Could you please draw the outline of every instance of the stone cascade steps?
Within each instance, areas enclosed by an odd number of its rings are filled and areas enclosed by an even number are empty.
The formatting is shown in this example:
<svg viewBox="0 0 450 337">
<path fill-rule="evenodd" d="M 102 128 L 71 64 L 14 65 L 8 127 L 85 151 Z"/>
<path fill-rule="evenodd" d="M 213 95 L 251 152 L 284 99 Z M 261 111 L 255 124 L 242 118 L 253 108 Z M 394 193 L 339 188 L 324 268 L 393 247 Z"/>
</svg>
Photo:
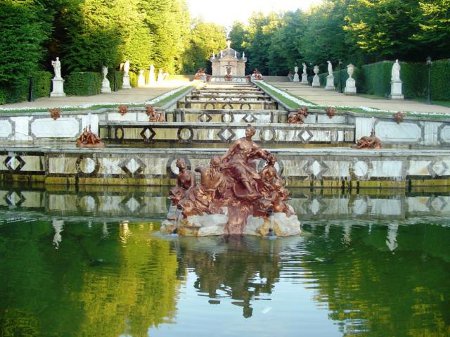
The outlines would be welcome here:
<svg viewBox="0 0 450 337">
<path fill-rule="evenodd" d="M 330 119 L 322 113 L 310 114 L 304 124 L 287 124 L 288 111 L 280 108 L 277 102 L 271 100 L 269 96 L 258 89 L 258 97 L 268 97 L 271 101 L 232 101 L 239 98 L 240 92 L 233 89 L 238 86 L 227 86 L 223 85 L 221 93 L 223 100 L 191 99 L 192 94 L 177 102 L 178 109 L 166 113 L 166 123 L 150 123 L 137 119 L 133 122 L 124 120 L 100 122 L 100 137 L 112 143 L 124 144 L 129 143 L 172 144 L 195 144 L 224 145 L 244 136 L 245 127 L 251 123 L 257 130 L 254 141 L 282 146 L 298 146 L 302 144 L 339 144 L 346 146 L 354 142 L 355 130 L 353 124 L 347 125 L 349 119 L 340 117 Z M 201 89 L 195 91 L 195 95 L 210 95 L 212 87 L 208 85 Z M 245 89 L 250 85 L 241 85 Z"/>
<path fill-rule="evenodd" d="M 192 93 L 185 97 L 185 102 L 200 100 L 209 101 L 219 101 L 217 100 L 226 101 L 240 101 L 238 102 L 245 101 L 270 101 L 271 97 L 263 93 L 259 94 L 249 93 L 239 93 L 235 96 L 231 96 L 222 94 L 208 93 Z"/>
<path fill-rule="evenodd" d="M 181 122 L 194 123 L 241 123 L 249 124 L 250 123 L 282 123 L 286 122 L 286 112 L 279 110 L 254 110 L 238 109 L 240 110 L 232 109 L 222 109 L 218 110 L 214 109 L 175 109 L 172 115 L 173 121 Z"/>
<path fill-rule="evenodd" d="M 245 136 L 245 131 L 248 123 L 213 123 L 209 122 L 203 123 L 188 123 L 182 122 L 160 123 L 136 122 L 110 122 L 106 124 L 100 123 L 100 138 L 110 143 L 123 144 L 168 144 L 193 144 L 224 145 Z M 312 124 L 263 123 L 262 123 L 252 123 L 257 130 L 254 141 L 269 144 L 275 144 L 287 147 L 294 147 L 304 144 L 329 144 L 347 146 L 354 143 L 355 129 L 353 125 L 337 124 L 316 125 Z"/>
</svg>

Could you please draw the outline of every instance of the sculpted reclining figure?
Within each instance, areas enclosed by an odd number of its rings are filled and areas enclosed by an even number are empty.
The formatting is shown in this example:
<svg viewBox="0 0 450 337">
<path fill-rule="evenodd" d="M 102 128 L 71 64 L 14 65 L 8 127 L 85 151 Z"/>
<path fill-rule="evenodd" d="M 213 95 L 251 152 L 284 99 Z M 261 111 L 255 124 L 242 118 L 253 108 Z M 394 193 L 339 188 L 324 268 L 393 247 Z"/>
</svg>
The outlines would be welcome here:
<svg viewBox="0 0 450 337">
<path fill-rule="evenodd" d="M 206 214 L 223 213 L 225 207 L 233 224 L 242 226 L 249 215 L 266 217 L 274 212 L 283 212 L 289 215 L 293 213 L 285 202 L 288 198 L 288 193 L 284 186 L 284 182 L 279 175 L 275 167 L 276 159 L 269 151 L 260 148 L 252 139 L 256 131 L 253 127 L 249 126 L 245 131 L 245 136 L 235 141 L 224 156 L 211 158 L 209 167 L 199 167 L 194 170 L 200 173 L 200 181 L 198 185 L 193 185 L 192 173 L 188 172 L 183 161 L 176 161 L 180 171 L 176 187 L 172 188 L 170 197 L 174 205 L 181 209 L 184 217 Z M 266 165 L 259 173 L 256 165 L 258 160 L 266 160 Z"/>
</svg>

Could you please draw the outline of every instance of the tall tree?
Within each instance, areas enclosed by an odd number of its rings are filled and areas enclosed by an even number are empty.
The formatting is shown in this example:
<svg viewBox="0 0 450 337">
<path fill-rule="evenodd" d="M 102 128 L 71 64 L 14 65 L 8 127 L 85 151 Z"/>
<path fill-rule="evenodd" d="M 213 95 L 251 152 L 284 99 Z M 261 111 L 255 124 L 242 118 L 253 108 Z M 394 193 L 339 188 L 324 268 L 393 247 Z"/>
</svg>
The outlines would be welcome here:
<svg viewBox="0 0 450 337">
<path fill-rule="evenodd" d="M 145 21 L 154 42 L 152 49 L 151 63 L 154 63 L 156 67 L 161 68 L 169 72 L 174 72 L 179 71 L 182 65 L 181 55 L 186 47 L 186 40 L 189 29 L 190 18 L 185 0 L 140 0 L 140 9 L 145 12 Z"/>
<path fill-rule="evenodd" d="M 51 29 L 44 7 L 37 1 L 33 0 L 1 0 L 0 5 L 0 87 L 5 90 L 14 90 L 18 87 L 27 87 L 26 83 L 31 75 L 38 70 L 44 55 L 44 43 L 49 37 Z"/>
<path fill-rule="evenodd" d="M 287 12 L 283 15 L 280 26 L 277 30 L 273 33 L 269 50 L 268 49 L 269 58 L 268 63 L 270 71 L 269 72 L 274 75 L 286 75 L 294 66 L 299 64 L 302 58 L 302 52 L 303 48 L 301 39 L 303 36 L 306 26 L 305 16 L 300 10 L 293 12 Z"/>
<path fill-rule="evenodd" d="M 237 21 L 235 21 L 232 26 L 228 36 L 229 39 L 233 48 L 240 51 L 244 49 L 245 45 L 245 38 L 246 34 L 248 34 L 246 26 L 241 22 Z"/>
<path fill-rule="evenodd" d="M 211 66 L 209 59 L 213 53 L 216 53 L 225 47 L 226 43 L 226 32 L 224 27 L 222 26 L 211 23 L 206 23 L 198 20 L 193 26 L 190 36 L 190 41 L 188 49 L 186 50 L 183 70 L 188 74 L 193 74 L 200 68 L 206 68 L 210 71 Z"/>
<path fill-rule="evenodd" d="M 413 41 L 412 36 L 418 33 L 419 29 L 413 18 L 418 17 L 419 5 L 417 0 L 350 0 L 348 11 L 346 18 L 346 24 L 344 28 L 347 32 L 351 40 L 374 60 L 381 60 L 387 58 L 395 58 L 410 59 L 412 54 L 420 52 L 420 47 Z"/>
<path fill-rule="evenodd" d="M 266 17 L 262 13 L 255 13 L 249 18 L 248 33 L 244 44 L 245 48 L 248 52 L 249 61 L 247 66 L 250 70 L 256 68 L 263 74 L 271 74 L 271 69 L 269 69 L 269 56 L 267 52 L 270 47 L 273 35 L 280 26 L 281 24 L 281 18 L 279 14 L 273 13 L 269 13 Z"/>
<path fill-rule="evenodd" d="M 116 6 L 117 0 L 112 2 L 105 0 L 85 0 L 80 6 L 80 11 L 71 14 L 74 24 L 69 34 L 69 40 L 65 48 L 65 55 L 69 70 L 82 71 L 100 71 L 102 66 L 115 67 L 120 61 L 120 56 L 119 47 L 122 42 L 118 21 L 121 15 Z"/>
<path fill-rule="evenodd" d="M 422 0 L 424 1 L 419 1 L 420 15 L 416 17 L 416 22 L 419 26 L 419 30 L 413 37 L 414 40 L 421 42 L 424 46 L 422 49 L 426 54 L 435 58 L 440 58 L 441 57 L 448 58 L 450 54 L 450 0 Z"/>
</svg>

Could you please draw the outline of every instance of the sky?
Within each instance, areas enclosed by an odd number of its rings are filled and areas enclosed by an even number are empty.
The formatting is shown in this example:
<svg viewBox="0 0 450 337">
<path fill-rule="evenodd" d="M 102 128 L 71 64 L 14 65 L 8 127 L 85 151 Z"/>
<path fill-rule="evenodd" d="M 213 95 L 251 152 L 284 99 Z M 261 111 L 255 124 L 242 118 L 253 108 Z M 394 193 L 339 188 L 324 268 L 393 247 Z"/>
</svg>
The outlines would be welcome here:
<svg viewBox="0 0 450 337">
<path fill-rule="evenodd" d="M 266 14 L 272 11 L 277 12 L 293 11 L 297 9 L 306 10 L 312 5 L 318 4 L 323 0 L 187 0 L 191 16 L 199 18 L 206 22 L 211 22 L 230 27 L 234 21 L 240 21 L 246 23 L 248 18 L 254 12 L 262 12 Z"/>
</svg>

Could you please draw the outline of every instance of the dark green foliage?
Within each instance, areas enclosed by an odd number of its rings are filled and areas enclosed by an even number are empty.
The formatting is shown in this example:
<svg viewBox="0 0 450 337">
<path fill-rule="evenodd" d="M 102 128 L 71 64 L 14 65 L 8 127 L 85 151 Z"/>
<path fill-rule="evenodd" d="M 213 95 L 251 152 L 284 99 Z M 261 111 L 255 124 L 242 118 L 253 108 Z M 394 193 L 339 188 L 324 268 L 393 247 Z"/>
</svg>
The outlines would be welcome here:
<svg viewBox="0 0 450 337">
<path fill-rule="evenodd" d="M 425 97 L 427 90 L 427 67 L 425 62 L 421 63 L 405 63 L 401 62 L 401 79 L 403 83 L 403 94 L 405 98 L 410 98 Z"/>
<path fill-rule="evenodd" d="M 421 42 L 426 47 L 423 52 L 422 56 L 431 56 L 434 58 L 444 58 L 449 56 L 450 46 L 450 0 L 421 0 L 419 3 L 419 15 L 413 18 L 414 22 L 419 27 L 419 31 L 411 38 L 415 41 Z"/>
<path fill-rule="evenodd" d="M 384 61 L 363 66 L 363 76 L 356 85 L 361 87 L 361 91 L 368 94 L 385 97 L 389 96 L 391 88 L 391 73 L 393 61 Z M 428 67 L 425 62 L 421 63 L 409 63 L 401 62 L 401 79 L 403 83 L 403 93 L 406 98 L 426 98 L 428 93 Z M 450 100 L 450 92 L 448 89 L 448 84 L 450 80 L 450 59 L 434 61 L 431 66 L 431 100 Z"/>
<path fill-rule="evenodd" d="M 349 76 L 348 75 L 346 66 L 343 64 L 338 64 L 336 67 L 334 72 L 335 82 L 336 91 L 341 92 L 343 92 L 345 87 L 346 80 L 347 80 Z M 360 74 L 361 73 L 356 71 L 358 70 L 356 68 L 353 76 L 355 76 L 355 72 L 356 73 Z"/>
<path fill-rule="evenodd" d="M 439 60 L 432 63 L 431 70 L 431 96 L 432 100 L 450 100 L 450 91 L 449 87 L 450 79 L 450 59 L 445 59 L 443 60 Z"/>
<path fill-rule="evenodd" d="M 101 89 L 102 77 L 100 73 L 94 72 L 72 72 L 67 78 L 65 85 L 65 91 L 67 95 L 86 96 L 99 94 Z"/>
<path fill-rule="evenodd" d="M 120 90 L 122 88 L 123 80 L 123 72 L 121 71 L 113 70 L 109 70 L 107 77 L 110 82 L 111 90 L 114 91 Z"/>
<path fill-rule="evenodd" d="M 51 88 L 51 83 L 52 75 L 50 72 L 44 71 L 38 71 L 33 74 L 33 98 L 46 97 L 50 96 Z"/>
<path fill-rule="evenodd" d="M 138 79 L 138 74 L 137 74 L 134 72 L 130 71 L 129 73 L 130 81 L 130 85 L 133 87 L 137 87 Z"/>
<path fill-rule="evenodd" d="M 347 9 L 345 29 L 349 40 L 356 45 L 370 57 L 376 60 L 380 60 L 388 58 L 397 58 L 404 59 L 415 55 L 419 55 L 422 48 L 420 44 L 412 42 L 412 36 L 420 30 L 418 26 L 411 18 L 419 16 L 419 6 L 417 0 L 386 0 L 382 1 L 350 0 Z"/>
<path fill-rule="evenodd" d="M 357 88 L 361 88 L 361 92 L 373 95 L 384 97 L 388 97 L 390 93 L 391 70 L 393 62 L 391 61 L 384 61 L 380 62 L 374 63 L 362 66 L 362 74 L 361 81 L 357 81 L 356 84 Z"/>
<path fill-rule="evenodd" d="M 23 79 L 23 78 L 15 81 L 15 85 L 13 86 L 8 86 L 0 87 L 0 92 L 4 92 L 0 96 L 4 96 L 4 102 L 2 103 L 14 103 L 24 101 L 26 101 L 28 97 L 29 81 L 29 79 Z"/>
<path fill-rule="evenodd" d="M 0 5 L 0 85 L 1 94 L 0 102 L 6 103 L 26 100 L 28 96 L 29 84 L 29 79 L 38 69 L 44 54 L 43 44 L 48 37 L 51 30 L 49 24 L 43 19 L 47 18 L 44 9 L 38 1 L 28 0 L 19 1 L 9 0 L 1 0 Z"/>
<path fill-rule="evenodd" d="M 185 56 L 183 67 L 184 74 L 195 74 L 199 68 L 206 68 L 207 72 L 211 73 L 211 64 L 208 59 L 211 57 L 212 53 L 216 53 L 226 47 L 226 33 L 224 27 L 211 23 L 197 22 L 191 30 L 189 47 L 185 51 Z M 234 49 L 239 50 L 240 46 L 230 46 Z"/>
</svg>

